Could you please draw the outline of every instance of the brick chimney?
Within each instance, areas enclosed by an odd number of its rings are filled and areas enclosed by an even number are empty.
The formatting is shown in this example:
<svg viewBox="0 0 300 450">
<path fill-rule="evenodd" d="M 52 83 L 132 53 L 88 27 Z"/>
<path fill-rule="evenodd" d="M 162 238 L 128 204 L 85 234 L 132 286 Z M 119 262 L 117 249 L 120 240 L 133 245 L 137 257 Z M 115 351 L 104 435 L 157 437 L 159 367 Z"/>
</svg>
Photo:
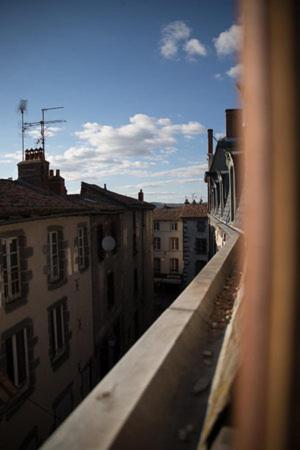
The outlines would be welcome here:
<svg viewBox="0 0 300 450">
<path fill-rule="evenodd" d="M 138 194 L 138 200 L 142 202 L 144 201 L 144 194 L 142 190 L 141 188 Z"/>
<path fill-rule="evenodd" d="M 50 190 L 58 194 L 66 194 L 65 181 L 60 175 L 60 171 L 56 169 L 56 175 L 54 175 L 54 171 L 51 169 L 49 172 L 49 162 L 45 160 L 44 152 L 42 148 L 38 148 L 34 149 L 33 148 L 25 150 L 25 160 L 18 163 L 18 179 L 25 182 L 36 186 L 46 190 Z"/>
<path fill-rule="evenodd" d="M 231 138 L 236 138 L 239 136 L 240 132 L 241 110 L 239 109 L 227 109 L 225 110 L 226 116 L 226 137 L 230 139 Z"/>
<path fill-rule="evenodd" d="M 34 149 L 33 148 L 25 150 L 25 160 L 18 163 L 18 179 L 27 183 L 46 189 L 48 188 L 49 162 L 45 160 L 44 153 L 42 148 L 38 148 Z"/>
<path fill-rule="evenodd" d="M 57 168 L 55 176 L 53 170 L 50 170 L 50 177 L 49 175 L 48 181 L 49 189 L 57 194 L 66 194 L 67 192 L 65 185 L 65 181 L 63 177 L 60 176 L 60 170 L 58 169 Z"/>
</svg>

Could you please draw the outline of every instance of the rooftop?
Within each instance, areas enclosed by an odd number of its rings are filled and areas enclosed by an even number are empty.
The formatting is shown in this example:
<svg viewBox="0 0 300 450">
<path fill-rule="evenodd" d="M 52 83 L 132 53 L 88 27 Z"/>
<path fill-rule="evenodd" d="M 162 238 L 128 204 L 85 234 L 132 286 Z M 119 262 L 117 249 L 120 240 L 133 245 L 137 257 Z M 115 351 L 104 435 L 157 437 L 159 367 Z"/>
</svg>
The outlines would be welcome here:
<svg viewBox="0 0 300 450">
<path fill-rule="evenodd" d="M 53 193 L 22 182 L 10 180 L 0 179 L 0 221 L 8 220 L 13 218 L 17 218 L 35 216 L 44 216 L 56 214 L 80 212 L 88 210 L 88 207 L 83 205 L 77 205 L 70 201 L 66 196 Z"/>
<path fill-rule="evenodd" d="M 196 218 L 207 217 L 207 204 L 205 203 L 199 204 L 186 204 L 180 207 L 172 208 L 156 208 L 153 212 L 153 219 L 163 221 L 174 221 L 186 218 Z"/>
<path fill-rule="evenodd" d="M 150 203 L 117 193 L 101 187 L 97 185 L 81 182 L 81 195 L 85 198 L 87 193 L 92 194 L 98 195 L 100 197 L 106 198 L 113 201 L 117 204 L 122 206 L 137 209 L 135 208 L 142 209 L 154 209 L 154 205 Z"/>
</svg>

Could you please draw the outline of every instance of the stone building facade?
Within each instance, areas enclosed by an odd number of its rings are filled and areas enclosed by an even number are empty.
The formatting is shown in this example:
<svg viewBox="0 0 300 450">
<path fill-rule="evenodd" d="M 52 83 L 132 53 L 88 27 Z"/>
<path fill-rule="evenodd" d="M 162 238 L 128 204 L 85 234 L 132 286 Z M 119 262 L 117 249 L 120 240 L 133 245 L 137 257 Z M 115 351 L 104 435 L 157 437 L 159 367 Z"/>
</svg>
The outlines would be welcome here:
<svg viewBox="0 0 300 450">
<path fill-rule="evenodd" d="M 243 161 L 243 154 L 241 148 L 239 134 L 239 129 L 241 121 L 241 110 L 237 109 L 226 109 L 226 136 L 218 141 L 214 153 L 213 150 L 213 130 L 208 130 L 208 157 L 209 165 L 208 170 L 205 175 L 205 180 L 208 185 L 208 199 L 210 230 L 210 253 L 212 255 L 226 243 L 226 234 L 219 225 L 221 223 L 227 224 L 239 230 L 242 228 L 241 219 L 244 200 L 242 171 Z"/>
<path fill-rule="evenodd" d="M 207 212 L 207 205 L 194 203 L 175 208 L 156 208 L 153 213 L 154 241 L 153 239 L 154 257 L 154 278 L 156 283 L 187 285 L 208 261 L 208 235 Z"/>
<path fill-rule="evenodd" d="M 18 181 L 0 180 L 0 403 L 0 448 L 7 450 L 37 448 L 80 402 L 148 326 L 152 318 L 152 205 L 111 192 L 94 185 L 83 184 L 80 195 L 66 195 L 63 177 L 50 171 L 40 149 L 27 152 L 25 161 L 19 163 L 19 177 Z M 102 244 L 105 237 L 116 243 L 111 250 Z"/>
<path fill-rule="evenodd" d="M 208 244 L 209 229 L 207 215 L 207 204 L 192 204 L 190 205 L 185 205 L 181 213 L 181 217 L 183 225 L 183 250 L 184 264 L 183 279 L 184 285 L 188 285 L 205 265 L 209 259 Z"/>
</svg>

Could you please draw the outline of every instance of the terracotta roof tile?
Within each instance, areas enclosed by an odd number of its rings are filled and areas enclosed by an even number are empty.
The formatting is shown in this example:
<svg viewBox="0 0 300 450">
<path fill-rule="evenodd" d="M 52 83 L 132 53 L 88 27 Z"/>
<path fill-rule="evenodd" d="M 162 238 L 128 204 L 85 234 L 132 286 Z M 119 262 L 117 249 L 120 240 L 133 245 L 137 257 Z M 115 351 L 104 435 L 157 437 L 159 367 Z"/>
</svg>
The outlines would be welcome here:
<svg viewBox="0 0 300 450">
<path fill-rule="evenodd" d="M 179 220 L 182 218 L 192 218 L 207 217 L 207 204 L 203 203 L 201 204 L 190 204 L 184 205 L 180 207 L 168 208 L 156 208 L 153 212 L 153 219 L 155 220 L 166 221 Z"/>
<path fill-rule="evenodd" d="M 120 205 L 127 207 L 137 208 L 142 209 L 154 209 L 155 206 L 150 203 L 140 201 L 131 197 L 126 196 L 100 187 L 100 186 L 83 182 L 81 184 L 81 195 L 86 196 L 87 193 L 93 191 L 96 195 L 98 192 L 99 196 L 105 197 L 110 200 L 114 201 Z"/>
<path fill-rule="evenodd" d="M 175 208 L 155 208 L 153 212 L 153 220 L 168 221 L 172 221 L 179 220 L 181 216 L 182 207 L 176 208 L 178 207 L 173 207 Z"/>
<path fill-rule="evenodd" d="M 83 211 L 90 209 L 86 206 L 82 205 L 76 205 L 67 198 L 67 196 L 59 195 L 15 181 L 9 180 L 0 180 L 0 218 L 2 220 L 13 217 L 27 217 L 39 215 L 44 216 L 61 213 L 67 213 Z"/>
<path fill-rule="evenodd" d="M 206 202 L 201 204 L 188 204 L 183 206 L 181 216 L 183 218 L 192 218 L 207 217 L 208 210 Z"/>
</svg>

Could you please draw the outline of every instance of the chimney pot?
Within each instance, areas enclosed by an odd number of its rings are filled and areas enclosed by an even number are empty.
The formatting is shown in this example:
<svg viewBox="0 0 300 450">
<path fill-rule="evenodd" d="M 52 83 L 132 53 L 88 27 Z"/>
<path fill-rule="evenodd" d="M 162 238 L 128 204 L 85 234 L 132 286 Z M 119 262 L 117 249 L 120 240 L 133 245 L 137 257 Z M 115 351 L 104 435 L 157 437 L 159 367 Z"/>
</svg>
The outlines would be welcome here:
<svg viewBox="0 0 300 450">
<path fill-rule="evenodd" d="M 56 171 L 56 176 L 59 177 L 60 175 L 60 171 L 58 168 Z"/>
<path fill-rule="evenodd" d="M 52 169 L 50 169 L 50 177 L 53 177 L 54 175 L 54 170 Z"/>
<path fill-rule="evenodd" d="M 104 187 L 104 189 L 107 190 L 107 187 L 105 182 Z"/>
<path fill-rule="evenodd" d="M 225 110 L 226 116 L 226 137 L 229 138 L 234 138 L 238 137 L 240 128 L 241 110 L 239 109 L 227 109 Z"/>
<path fill-rule="evenodd" d="M 142 202 L 144 201 L 144 194 L 142 190 L 141 188 L 138 194 L 138 200 Z"/>
</svg>

